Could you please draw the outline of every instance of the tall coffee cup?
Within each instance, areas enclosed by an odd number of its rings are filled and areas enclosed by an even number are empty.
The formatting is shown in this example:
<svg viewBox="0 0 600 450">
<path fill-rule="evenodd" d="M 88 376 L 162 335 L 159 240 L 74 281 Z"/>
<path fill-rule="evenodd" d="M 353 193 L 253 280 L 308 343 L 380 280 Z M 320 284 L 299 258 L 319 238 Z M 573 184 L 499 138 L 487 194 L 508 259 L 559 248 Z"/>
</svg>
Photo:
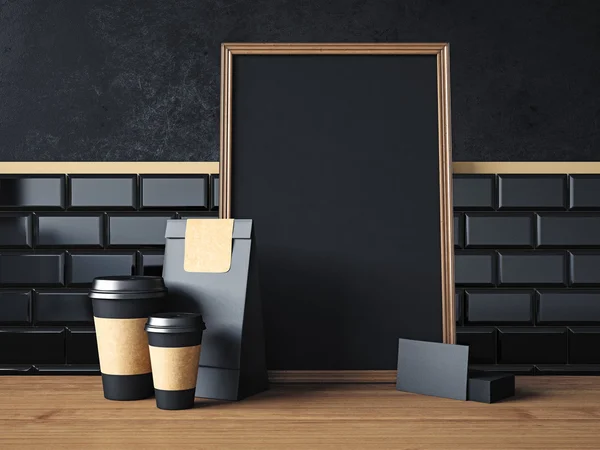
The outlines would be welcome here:
<svg viewBox="0 0 600 450">
<path fill-rule="evenodd" d="M 150 316 L 145 329 L 148 334 L 148 338 L 157 407 L 161 409 L 175 410 L 192 408 L 194 404 L 195 392 L 201 348 L 202 336 L 205 326 L 201 315 L 192 313 L 164 313 Z"/>
<path fill-rule="evenodd" d="M 138 276 L 129 277 L 99 277 L 94 280 L 89 295 L 92 300 L 92 304 L 97 340 L 104 395 L 107 400 L 137 400 L 150 397 L 154 394 L 147 336 L 144 329 L 148 317 L 163 310 L 167 291 L 162 277 Z"/>
</svg>

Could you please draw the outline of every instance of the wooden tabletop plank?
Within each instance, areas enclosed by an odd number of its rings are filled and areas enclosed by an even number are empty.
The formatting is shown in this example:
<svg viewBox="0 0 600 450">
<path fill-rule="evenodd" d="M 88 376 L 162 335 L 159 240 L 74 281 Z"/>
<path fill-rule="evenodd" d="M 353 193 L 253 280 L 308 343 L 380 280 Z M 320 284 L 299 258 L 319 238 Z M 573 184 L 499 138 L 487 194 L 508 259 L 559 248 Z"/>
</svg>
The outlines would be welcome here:
<svg viewBox="0 0 600 450">
<path fill-rule="evenodd" d="M 393 385 L 373 384 L 273 385 L 269 391 L 241 402 L 219 402 L 197 399 L 195 409 L 182 411 L 161 411 L 156 408 L 153 399 L 133 402 L 116 402 L 103 399 L 100 377 L 0 376 L 0 449 L 68 449 L 69 448 L 102 449 L 315 449 L 447 449 L 451 450 L 490 449 L 600 449 L 600 377 L 521 377 L 517 379 L 517 397 L 492 405 L 443 399 L 398 392 Z"/>
</svg>

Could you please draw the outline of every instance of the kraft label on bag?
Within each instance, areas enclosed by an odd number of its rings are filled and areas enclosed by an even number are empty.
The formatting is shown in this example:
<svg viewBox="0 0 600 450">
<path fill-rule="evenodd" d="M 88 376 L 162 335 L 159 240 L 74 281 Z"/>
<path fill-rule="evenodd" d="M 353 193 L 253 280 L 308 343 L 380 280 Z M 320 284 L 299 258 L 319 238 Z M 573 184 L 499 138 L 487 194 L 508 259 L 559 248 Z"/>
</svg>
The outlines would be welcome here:
<svg viewBox="0 0 600 450">
<path fill-rule="evenodd" d="M 233 233 L 234 219 L 188 219 L 186 224 L 185 241 L 184 270 L 188 272 L 222 273 L 228 272 L 231 266 Z"/>
</svg>

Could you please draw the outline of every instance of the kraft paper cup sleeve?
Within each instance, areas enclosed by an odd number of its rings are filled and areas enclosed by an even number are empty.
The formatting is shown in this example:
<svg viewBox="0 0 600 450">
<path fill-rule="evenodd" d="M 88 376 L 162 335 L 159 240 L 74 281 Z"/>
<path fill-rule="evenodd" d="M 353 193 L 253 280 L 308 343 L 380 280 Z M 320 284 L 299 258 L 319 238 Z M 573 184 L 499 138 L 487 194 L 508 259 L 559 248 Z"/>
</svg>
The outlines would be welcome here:
<svg viewBox="0 0 600 450">
<path fill-rule="evenodd" d="M 196 346 L 180 347 L 149 347 L 151 359 L 154 385 L 155 389 L 170 391 L 179 391 L 192 389 L 196 387 L 196 383 L 201 349 L 201 344 Z"/>
<path fill-rule="evenodd" d="M 100 318 L 94 317 L 101 373 L 112 375 L 131 375 L 146 374 L 151 372 L 151 366 L 148 348 L 148 339 L 144 327 L 147 319 L 143 318 L 125 319 Z"/>
<path fill-rule="evenodd" d="M 188 272 L 221 273 L 228 272 L 231 266 L 233 231 L 234 219 L 214 219 L 210 220 L 202 219 L 188 219 L 186 224 L 185 239 L 184 270 Z"/>
</svg>

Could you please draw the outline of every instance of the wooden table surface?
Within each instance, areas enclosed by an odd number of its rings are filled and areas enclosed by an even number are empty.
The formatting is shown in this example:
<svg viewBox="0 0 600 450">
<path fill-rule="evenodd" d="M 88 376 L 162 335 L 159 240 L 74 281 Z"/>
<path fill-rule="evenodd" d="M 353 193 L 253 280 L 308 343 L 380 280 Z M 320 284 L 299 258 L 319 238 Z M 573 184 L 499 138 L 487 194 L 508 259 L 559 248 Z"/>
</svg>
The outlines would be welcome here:
<svg viewBox="0 0 600 450">
<path fill-rule="evenodd" d="M 517 397 L 492 405 L 443 399 L 397 392 L 393 385 L 273 385 L 269 391 L 238 403 L 222 403 L 197 399 L 195 410 L 163 411 L 156 409 L 153 399 L 133 402 L 116 402 L 103 399 L 100 377 L 78 377 L 0 376 L 0 449 L 220 449 L 407 449 L 505 450 L 512 449 L 600 449 L 600 377 L 522 377 L 517 379 Z"/>
</svg>

